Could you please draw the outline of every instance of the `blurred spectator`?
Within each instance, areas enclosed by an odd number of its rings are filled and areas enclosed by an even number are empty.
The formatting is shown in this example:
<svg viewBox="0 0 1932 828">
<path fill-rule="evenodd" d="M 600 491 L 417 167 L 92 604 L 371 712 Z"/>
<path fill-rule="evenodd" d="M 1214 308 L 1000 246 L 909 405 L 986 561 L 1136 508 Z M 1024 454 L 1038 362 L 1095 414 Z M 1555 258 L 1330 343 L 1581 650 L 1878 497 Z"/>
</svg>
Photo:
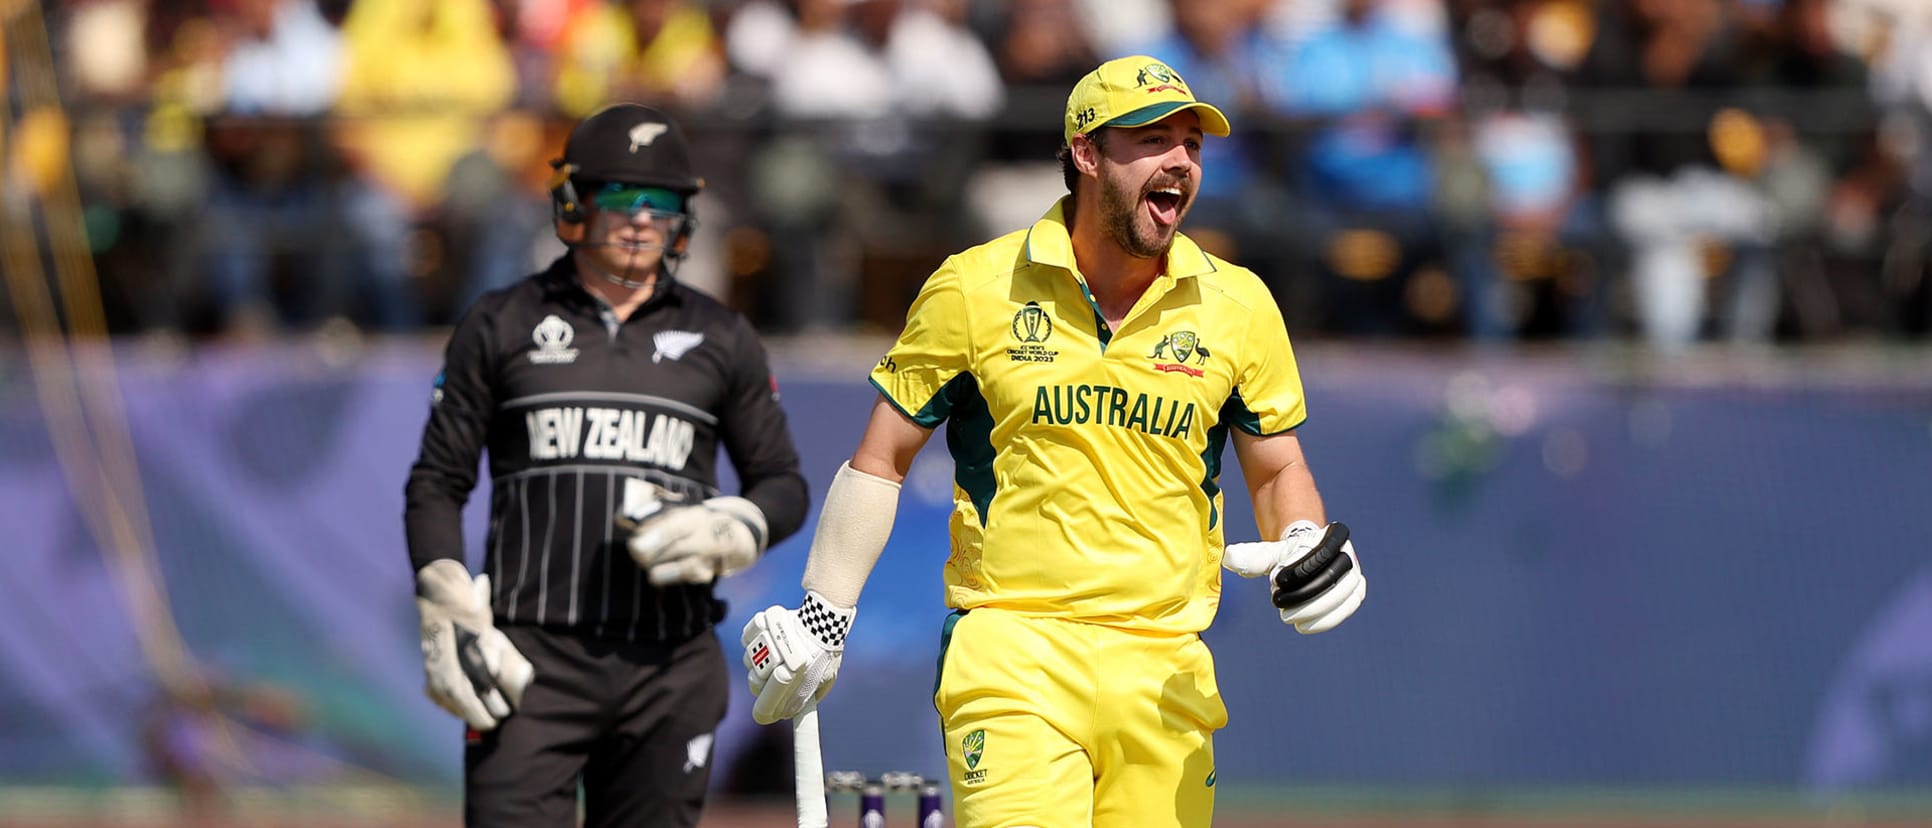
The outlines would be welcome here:
<svg viewBox="0 0 1932 828">
<path fill-rule="evenodd" d="M 1609 188 L 1609 217 L 1629 251 L 1636 312 L 1644 340 L 1660 348 L 1679 349 L 1700 338 L 1707 313 L 1707 278 L 1726 272 L 1734 301 L 1729 314 L 1739 338 L 1761 335 L 1749 322 L 1765 317 L 1764 297 L 1777 295 L 1768 250 L 1774 231 L 1770 206 L 1761 192 L 1745 180 L 1763 163 L 1756 120 L 1728 103 L 1738 94 L 1740 81 L 1736 33 L 1718 0 L 1640 0 L 1604 4 L 1595 41 L 1574 81 L 1605 118 L 1591 130 L 1590 157 L 1593 178 Z"/>
<path fill-rule="evenodd" d="M 333 104 L 339 85 L 341 66 L 340 33 L 322 15 L 313 0 L 231 0 L 233 34 L 222 68 L 227 113 L 239 115 L 266 113 L 309 117 L 324 112 Z"/>
<path fill-rule="evenodd" d="M 728 18 L 724 27 L 724 39 L 728 64 L 734 73 L 769 82 L 777 66 L 784 56 L 781 51 L 794 35 L 798 25 L 795 0 L 744 0 L 728 6 Z"/>
<path fill-rule="evenodd" d="M 1098 62 L 1097 53 L 1082 29 L 1074 0 L 1013 0 L 1005 5 L 1005 13 L 991 39 L 993 56 L 1001 78 L 1008 87 L 1058 87 L 1075 83 Z M 1058 147 L 1047 147 L 1049 154 Z"/>
<path fill-rule="evenodd" d="M 1083 40 L 1093 44 L 1099 52 L 1109 55 L 1134 54 L 1133 46 L 1159 37 L 1173 27 L 1169 4 L 1158 0 L 1076 0 L 1080 9 L 1080 18 L 1085 34 Z"/>
<path fill-rule="evenodd" d="M 853 3 L 855 26 L 863 41 L 876 51 L 882 52 L 895 83 L 895 99 L 898 110 L 914 117 L 963 119 L 980 122 L 996 114 L 1004 103 L 1005 88 L 987 47 L 964 24 L 965 0 L 857 0 Z"/>
<path fill-rule="evenodd" d="M 1346 333 L 1384 335 L 1408 332 L 1409 315 L 1404 305 L 1409 276 L 1439 252 L 1432 211 L 1435 179 L 1424 123 L 1448 114 L 1455 103 L 1457 74 L 1438 3 L 1413 0 L 1347 0 L 1335 24 L 1278 45 L 1264 59 L 1260 93 L 1272 111 L 1313 124 L 1305 145 L 1296 149 L 1297 194 L 1301 204 L 1294 245 L 1308 254 L 1323 257 L 1317 271 L 1325 276 L 1318 305 L 1329 315 L 1328 328 Z M 1307 306 L 1307 299 L 1295 298 L 1289 306 Z"/>
<path fill-rule="evenodd" d="M 1781 279 L 1737 286 L 1766 293 L 1733 303 L 1734 312 L 1755 313 L 1726 320 L 1732 337 L 1759 342 L 1771 338 L 1780 306 L 1790 306 L 1801 334 L 1813 339 L 1839 335 L 1847 325 L 1871 329 L 1885 326 L 1880 283 L 1866 259 L 1874 250 L 1879 210 L 1897 177 L 1895 167 L 1885 160 L 1877 144 L 1876 112 L 1870 97 L 1868 71 L 1863 61 L 1840 48 L 1830 28 L 1830 0 L 1787 0 L 1763 10 L 1762 23 L 1752 29 L 1747 51 L 1746 80 L 1762 97 L 1783 96 L 1789 103 L 1765 111 L 1762 121 L 1764 159 L 1756 179 L 1768 197 L 1777 236 L 1775 265 Z"/>
<path fill-rule="evenodd" d="M 535 109 L 550 108 L 555 89 L 557 56 L 566 51 L 564 40 L 571 23 L 606 6 L 612 0 L 490 0 L 500 38 L 508 51 L 514 68 L 517 106 Z"/>
<path fill-rule="evenodd" d="M 1214 101 L 1236 116 L 1259 111 L 1261 102 L 1258 82 L 1264 45 L 1256 5 L 1250 0 L 1169 0 L 1174 30 L 1127 51 L 1159 58 L 1180 75 L 1198 99 Z M 1254 145 L 1265 141 L 1265 124 L 1244 123 L 1230 137 L 1206 142 L 1202 150 L 1202 168 L 1212 171 L 1201 182 L 1189 221 L 1189 234 L 1210 252 L 1228 259 L 1241 259 L 1266 277 L 1275 276 L 1276 265 L 1269 257 L 1273 246 L 1264 240 L 1280 235 L 1281 205 L 1272 185 L 1254 159 Z"/>
<path fill-rule="evenodd" d="M 342 225 L 343 269 L 329 282 L 337 290 L 357 289 L 368 294 L 368 320 L 381 329 L 406 329 L 423 320 L 409 264 L 411 232 L 436 204 L 456 160 L 481 146 L 489 117 L 505 108 L 516 92 L 514 66 L 485 0 L 356 0 L 343 27 L 347 54 L 344 84 L 337 110 L 337 141 L 352 174 L 339 185 L 335 214 Z M 332 305 L 354 308 L 356 297 L 344 295 Z"/>
<path fill-rule="evenodd" d="M 1458 20 L 1466 79 L 1463 88 L 1465 130 L 1445 155 L 1440 201 L 1452 259 L 1449 264 L 1460 285 L 1466 333 L 1478 339 L 1557 335 L 1597 337 L 1608 331 L 1607 274 L 1619 266 L 1602 215 L 1601 199 L 1588 187 L 1573 125 L 1563 110 L 1571 102 L 1562 77 L 1580 64 L 1595 34 L 1595 20 L 1581 0 L 1540 0 L 1520 3 L 1478 3 Z"/>
<path fill-rule="evenodd" d="M 137 101 L 145 96 L 150 75 L 146 36 L 150 21 L 147 4 L 138 0 L 96 0 L 69 4 L 60 52 L 65 58 L 63 74 L 81 97 L 94 102 L 125 104 Z"/>
<path fill-rule="evenodd" d="M 1039 113 L 992 120 L 989 124 L 985 152 L 966 181 L 966 196 L 979 237 L 993 237 L 1028 226 L 1039 216 L 1036 205 L 1056 200 L 1066 193 L 1055 156 L 1062 139 L 1058 130 L 1036 128 L 1033 123 L 1050 123 L 1065 104 L 1066 91 L 1101 61 L 1082 27 L 1076 0 L 1012 0 L 990 24 L 991 55 L 1016 113 Z"/>
<path fill-rule="evenodd" d="M 995 67 L 1010 96 L 1021 98 L 1016 103 L 1027 112 L 1041 111 L 1048 116 L 1065 105 L 1062 90 L 1069 88 L 1101 60 L 1082 28 L 1074 0 L 1012 0 L 991 24 L 988 40 Z M 1053 180 L 1044 192 L 1049 201 L 1065 189 L 1058 181 L 1057 165 L 1052 160 L 1062 139 L 1056 131 L 1024 127 L 1017 122 L 1029 119 L 1017 118 L 991 124 L 986 158 L 996 164 L 1029 163 L 1046 165 Z M 1002 221 L 999 226 L 1014 229 L 1028 225 L 1037 217 L 1033 209 L 1021 207 L 1012 215 L 1021 223 L 1009 227 L 1010 221 Z M 1034 199 L 1015 199 L 1031 203 Z"/>
<path fill-rule="evenodd" d="M 1873 52 L 1874 86 L 1878 102 L 1888 112 L 1881 144 L 1886 162 L 1904 170 L 1897 178 L 1901 203 L 1883 227 L 1889 237 L 1880 268 L 1885 299 L 1900 331 L 1923 337 L 1932 330 L 1932 8 L 1905 0 L 1865 0 L 1844 5 L 1855 6 Z"/>
<path fill-rule="evenodd" d="M 507 286 L 544 266 L 566 252 L 552 231 L 548 160 L 556 153 L 545 151 L 555 142 L 547 139 L 545 123 L 538 114 L 525 109 L 511 109 L 490 118 L 482 146 L 458 159 L 453 165 L 435 223 L 442 228 L 448 252 L 447 273 L 455 282 L 435 304 L 450 322 L 485 291 Z"/>
<path fill-rule="evenodd" d="M 762 324 L 786 331 L 897 324 L 908 290 L 946 249 L 1032 220 L 1011 207 L 1060 190 L 1051 157 L 1059 136 L 998 115 L 1060 108 L 1065 87 L 1103 56 L 1140 52 L 1166 59 L 1201 95 L 1230 102 L 1239 136 L 1207 146 L 1221 156 L 1192 217 L 1193 232 L 1212 248 L 1239 254 L 1270 279 L 1292 324 L 1357 335 L 1460 332 L 1475 337 L 1592 336 L 1632 319 L 1646 342 L 1677 348 L 1702 338 L 1820 340 L 1875 331 L 1923 336 L 1932 324 L 1932 8 L 1914 0 L 696 0 L 83 0 L 51 7 L 60 82 L 76 107 L 62 121 L 114 330 L 197 331 L 210 319 L 228 331 L 259 332 L 338 316 L 396 331 L 431 322 L 546 251 L 542 158 L 550 119 L 623 97 L 707 113 L 692 128 L 718 165 L 686 275 L 734 298 Z"/>
<path fill-rule="evenodd" d="M 180 331 L 191 321 L 194 299 L 201 288 L 197 229 L 208 186 L 208 160 L 203 140 L 202 117 L 220 105 L 222 40 L 218 27 L 199 3 L 153 5 L 125 0 L 97 0 L 67 7 L 58 55 L 77 112 L 73 147 L 76 178 L 86 210 L 109 321 L 114 330 Z M 28 133 L 23 129 L 13 143 L 19 147 Z"/>
<path fill-rule="evenodd" d="M 200 224 L 210 286 L 223 329 L 241 334 L 275 328 L 286 315 L 300 318 L 323 307 L 333 275 L 323 263 L 328 259 L 329 194 L 324 180 L 328 163 L 315 118 L 333 105 L 340 78 L 341 48 L 339 32 L 323 18 L 313 0 L 230 0 L 219 20 L 226 46 L 221 64 L 222 111 L 208 122 L 207 147 L 213 163 L 205 222 Z M 298 292 L 290 315 L 277 311 L 275 275 L 288 270 Z"/>
<path fill-rule="evenodd" d="M 722 41 L 712 29 L 710 15 L 700 4 L 691 0 L 629 0 L 594 4 L 586 7 L 568 23 L 555 59 L 555 106 L 564 114 L 578 119 L 612 101 L 633 101 L 676 110 L 701 109 L 710 105 L 722 88 L 726 70 Z"/>
<path fill-rule="evenodd" d="M 926 249 L 941 250 L 964 231 L 958 194 L 978 154 L 978 132 L 958 124 L 986 119 L 1002 107 L 1005 92 L 990 54 L 962 23 L 963 8 L 950 0 L 796 0 L 792 17 L 781 19 L 749 7 L 738 10 L 726 35 L 732 58 L 772 51 L 785 57 L 777 65 L 751 64 L 745 70 L 765 73 L 780 131 L 752 161 L 750 183 L 757 220 L 769 230 L 773 255 L 756 318 L 778 330 L 839 329 L 860 318 L 896 318 L 934 261 Z"/>
<path fill-rule="evenodd" d="M 897 120 L 906 116 L 982 119 L 991 116 L 1003 102 L 1004 88 L 988 51 L 958 19 L 963 10 L 954 0 L 796 0 L 791 18 L 776 16 L 760 2 L 739 11 L 728 34 L 731 54 L 744 70 L 765 77 L 772 85 L 772 103 L 778 115 L 794 119 Z M 890 124 L 874 123 L 867 126 L 889 128 Z"/>
</svg>

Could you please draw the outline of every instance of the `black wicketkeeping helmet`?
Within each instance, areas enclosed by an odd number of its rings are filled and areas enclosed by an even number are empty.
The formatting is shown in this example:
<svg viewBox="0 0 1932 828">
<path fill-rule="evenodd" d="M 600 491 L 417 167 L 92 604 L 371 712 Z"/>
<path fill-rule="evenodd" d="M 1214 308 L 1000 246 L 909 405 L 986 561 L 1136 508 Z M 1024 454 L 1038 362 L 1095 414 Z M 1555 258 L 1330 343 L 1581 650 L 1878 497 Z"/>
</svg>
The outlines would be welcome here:
<svg viewBox="0 0 1932 828">
<path fill-rule="evenodd" d="M 560 218 L 574 222 L 583 221 L 583 209 L 575 182 L 616 182 L 662 187 L 690 196 L 701 190 L 704 182 L 693 170 L 687 143 L 679 126 L 661 111 L 637 103 L 614 104 L 591 115 L 576 126 L 569 137 L 562 157 L 551 162 L 558 172 L 552 192 Z"/>
</svg>

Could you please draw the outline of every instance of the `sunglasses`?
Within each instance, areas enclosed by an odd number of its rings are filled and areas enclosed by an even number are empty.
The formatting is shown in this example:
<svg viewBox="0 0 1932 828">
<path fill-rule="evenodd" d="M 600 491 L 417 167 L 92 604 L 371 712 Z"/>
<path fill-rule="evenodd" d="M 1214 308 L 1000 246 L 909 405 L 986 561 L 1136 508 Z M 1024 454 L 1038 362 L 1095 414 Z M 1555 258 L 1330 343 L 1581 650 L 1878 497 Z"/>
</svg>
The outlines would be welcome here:
<svg viewBox="0 0 1932 828">
<path fill-rule="evenodd" d="M 645 210 L 661 213 L 683 213 L 685 206 L 685 195 L 664 188 L 639 186 L 620 182 L 606 182 L 596 188 L 589 200 L 596 208 L 607 211 L 634 214 Z"/>
</svg>

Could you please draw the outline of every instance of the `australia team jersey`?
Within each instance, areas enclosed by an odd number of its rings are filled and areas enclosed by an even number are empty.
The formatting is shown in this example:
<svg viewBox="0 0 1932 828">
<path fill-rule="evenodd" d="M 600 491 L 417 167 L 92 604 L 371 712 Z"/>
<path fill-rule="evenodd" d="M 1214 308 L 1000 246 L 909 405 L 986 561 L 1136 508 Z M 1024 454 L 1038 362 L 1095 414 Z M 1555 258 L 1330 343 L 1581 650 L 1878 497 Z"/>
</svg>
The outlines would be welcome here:
<svg viewBox="0 0 1932 828">
<path fill-rule="evenodd" d="M 904 333 L 871 373 L 872 382 L 896 408 L 926 428 L 947 423 L 947 444 L 955 463 L 955 501 L 945 582 L 949 606 L 964 609 L 987 607 L 1157 632 L 1195 632 L 1207 628 L 1218 606 L 1223 535 L 1219 473 L 1229 427 L 1261 436 L 1291 430 L 1306 416 L 1301 382 L 1278 307 L 1256 274 L 1205 253 L 1184 235 L 1175 237 L 1165 269 L 1115 331 L 1107 328 L 1076 266 L 1061 203 L 1032 226 L 950 257 L 928 280 L 911 309 Z"/>
</svg>

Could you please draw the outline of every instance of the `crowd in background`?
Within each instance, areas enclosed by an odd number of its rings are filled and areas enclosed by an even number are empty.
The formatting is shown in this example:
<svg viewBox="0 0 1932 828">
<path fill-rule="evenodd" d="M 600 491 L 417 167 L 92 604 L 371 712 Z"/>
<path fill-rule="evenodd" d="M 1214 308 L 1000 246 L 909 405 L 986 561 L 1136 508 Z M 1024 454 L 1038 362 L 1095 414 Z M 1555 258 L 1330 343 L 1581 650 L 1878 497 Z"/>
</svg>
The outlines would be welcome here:
<svg viewBox="0 0 1932 828">
<path fill-rule="evenodd" d="M 1921 0 L 66 0 L 47 9 L 88 235 L 114 330 L 245 338 L 345 321 L 360 329 L 407 333 L 448 324 L 477 293 L 526 275 L 563 250 L 550 232 L 549 165 L 571 123 L 609 100 L 646 101 L 685 122 L 707 182 L 694 248 L 679 275 L 732 302 L 769 333 L 896 329 L 912 294 L 946 253 L 1030 223 L 1064 191 L 1054 160 L 1066 90 L 1102 58 L 1143 52 L 1164 60 L 1234 120 L 1235 136 L 1207 143 L 1206 178 L 1187 231 L 1268 280 L 1298 336 L 1630 339 L 1673 348 L 1700 341 L 1789 342 L 1926 339 L 1932 317 L 1932 4 Z"/>
</svg>

